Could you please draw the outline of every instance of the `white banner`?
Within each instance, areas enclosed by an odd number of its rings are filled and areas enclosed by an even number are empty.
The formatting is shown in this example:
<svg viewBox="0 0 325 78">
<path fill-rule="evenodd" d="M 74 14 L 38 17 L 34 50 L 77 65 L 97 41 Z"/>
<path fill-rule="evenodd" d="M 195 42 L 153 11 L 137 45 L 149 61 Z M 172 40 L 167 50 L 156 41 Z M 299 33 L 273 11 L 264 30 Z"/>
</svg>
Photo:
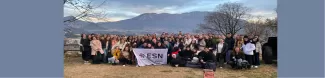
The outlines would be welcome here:
<svg viewBox="0 0 325 78">
<path fill-rule="evenodd" d="M 138 65 L 140 66 L 153 65 L 158 65 L 167 64 L 167 55 L 168 49 L 142 49 L 134 48 L 133 51 L 136 57 Z"/>
</svg>

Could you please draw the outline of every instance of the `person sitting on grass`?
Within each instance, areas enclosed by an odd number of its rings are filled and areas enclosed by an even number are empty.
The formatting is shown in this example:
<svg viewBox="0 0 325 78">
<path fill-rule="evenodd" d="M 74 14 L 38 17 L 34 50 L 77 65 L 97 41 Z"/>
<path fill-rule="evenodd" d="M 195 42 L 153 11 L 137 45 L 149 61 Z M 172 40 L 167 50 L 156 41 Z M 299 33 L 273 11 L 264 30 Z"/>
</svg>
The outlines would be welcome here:
<svg viewBox="0 0 325 78">
<path fill-rule="evenodd" d="M 233 68 L 240 68 L 244 67 L 244 65 L 243 67 L 241 63 L 244 61 L 247 61 L 245 59 L 245 55 L 240 49 L 240 47 L 235 47 L 234 51 L 232 52 L 230 56 L 231 56 L 231 59 L 228 64 Z"/>
<path fill-rule="evenodd" d="M 205 47 L 204 50 L 205 51 L 203 51 L 198 54 L 199 60 L 202 66 L 202 68 L 208 69 L 210 68 L 204 67 L 208 64 L 210 64 L 215 63 L 213 64 L 214 66 L 212 67 L 217 67 L 215 66 L 216 56 L 212 53 L 214 52 L 210 52 L 209 48 Z"/>
<path fill-rule="evenodd" d="M 179 56 L 180 56 L 186 61 L 191 61 L 192 60 L 194 56 L 194 52 L 191 50 L 190 51 L 190 47 L 187 46 L 185 50 L 181 50 L 183 51 L 179 52 Z"/>
<path fill-rule="evenodd" d="M 184 67 L 186 63 L 186 61 L 182 60 L 182 58 L 178 56 L 176 55 L 178 54 L 172 54 L 172 58 L 170 64 L 174 67 Z"/>
<path fill-rule="evenodd" d="M 117 46 L 116 46 L 113 51 L 112 53 L 113 55 L 114 60 L 113 58 L 114 62 L 113 65 L 114 63 L 114 65 L 120 62 L 119 61 L 119 60 L 121 52 L 120 48 Z"/>
<path fill-rule="evenodd" d="M 121 53 L 122 56 L 119 58 L 120 63 L 124 65 L 122 66 L 125 66 L 125 64 L 132 64 L 131 55 L 130 50 L 128 46 L 127 45 Z"/>
<path fill-rule="evenodd" d="M 108 65 L 109 64 L 116 64 L 115 60 L 115 56 L 114 58 L 112 51 L 108 51 L 106 56 L 107 58 Z M 113 52 L 114 52 L 114 51 L 113 50 Z"/>
</svg>

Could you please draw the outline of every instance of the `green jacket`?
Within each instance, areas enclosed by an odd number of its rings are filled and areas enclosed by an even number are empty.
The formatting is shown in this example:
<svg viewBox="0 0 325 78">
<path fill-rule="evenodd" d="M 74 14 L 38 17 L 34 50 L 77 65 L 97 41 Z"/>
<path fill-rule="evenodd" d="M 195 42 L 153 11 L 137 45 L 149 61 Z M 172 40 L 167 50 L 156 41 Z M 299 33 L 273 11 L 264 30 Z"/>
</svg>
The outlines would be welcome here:
<svg viewBox="0 0 325 78">
<path fill-rule="evenodd" d="M 220 38 L 213 38 L 212 40 L 212 44 L 216 44 L 220 42 L 219 41 L 218 39 Z"/>
</svg>

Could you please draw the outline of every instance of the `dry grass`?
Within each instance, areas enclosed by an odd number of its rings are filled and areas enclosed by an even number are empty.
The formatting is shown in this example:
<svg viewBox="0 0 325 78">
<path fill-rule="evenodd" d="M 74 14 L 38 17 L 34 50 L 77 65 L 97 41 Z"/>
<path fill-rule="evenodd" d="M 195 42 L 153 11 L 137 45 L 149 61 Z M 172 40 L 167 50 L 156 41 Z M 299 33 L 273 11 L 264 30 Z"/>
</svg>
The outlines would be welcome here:
<svg viewBox="0 0 325 78">
<path fill-rule="evenodd" d="M 142 67 L 128 66 L 124 67 L 120 65 L 118 65 L 114 66 L 105 64 L 93 65 L 84 65 L 82 62 L 81 57 L 66 57 L 64 61 L 64 77 L 67 78 L 203 78 L 203 70 L 201 69 L 190 68 L 184 67 L 171 67 L 166 65 L 160 66 L 148 66 Z M 219 67 L 215 73 L 215 78 L 276 78 L 277 76 L 277 67 L 274 65 L 261 65 L 258 69 L 242 70 L 233 70 L 229 68 L 219 69 Z"/>
</svg>

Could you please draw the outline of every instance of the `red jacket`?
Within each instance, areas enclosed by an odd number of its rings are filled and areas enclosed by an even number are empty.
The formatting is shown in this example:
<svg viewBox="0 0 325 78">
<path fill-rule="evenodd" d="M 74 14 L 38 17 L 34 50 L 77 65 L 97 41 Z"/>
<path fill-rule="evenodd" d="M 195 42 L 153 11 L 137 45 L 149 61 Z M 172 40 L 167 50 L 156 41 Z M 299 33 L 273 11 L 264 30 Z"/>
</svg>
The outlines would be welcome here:
<svg viewBox="0 0 325 78">
<path fill-rule="evenodd" d="M 176 54 L 177 55 L 180 51 L 181 50 L 177 50 L 173 52 L 172 53 L 172 54 Z"/>
</svg>

